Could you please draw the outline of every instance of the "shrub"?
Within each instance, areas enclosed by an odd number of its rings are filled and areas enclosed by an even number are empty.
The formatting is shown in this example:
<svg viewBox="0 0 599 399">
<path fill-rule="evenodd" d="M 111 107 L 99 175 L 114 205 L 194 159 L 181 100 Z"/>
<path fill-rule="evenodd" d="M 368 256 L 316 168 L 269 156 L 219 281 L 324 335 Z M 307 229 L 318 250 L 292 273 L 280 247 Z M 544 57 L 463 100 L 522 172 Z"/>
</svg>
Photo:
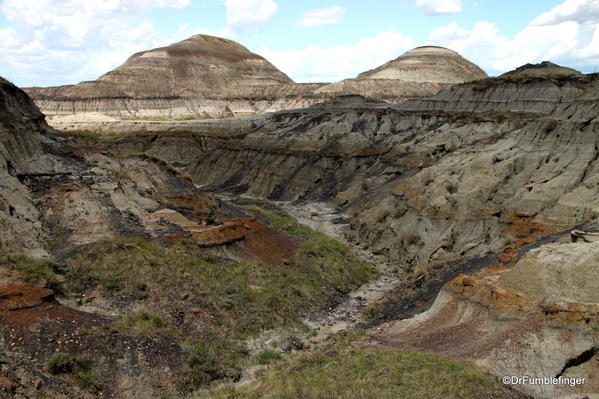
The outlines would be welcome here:
<svg viewBox="0 0 599 399">
<path fill-rule="evenodd" d="M 65 353 L 60 352 L 55 354 L 49 359 L 47 364 L 48 370 L 53 375 L 70 373 L 74 371 L 75 363 L 71 356 Z"/>
<path fill-rule="evenodd" d="M 233 346 L 221 341 L 210 341 L 202 339 L 197 339 L 183 345 L 184 360 L 184 364 L 181 371 L 182 382 L 189 388 L 194 388 L 206 385 L 212 381 L 218 379 L 227 378 L 237 380 L 241 375 L 240 363 L 247 354 L 247 350 L 240 346 Z"/>
<path fill-rule="evenodd" d="M 139 335 L 146 335 L 169 334 L 174 332 L 172 326 L 166 321 L 159 316 L 150 314 L 145 312 L 135 313 L 123 316 L 120 320 L 115 323 L 115 327 L 118 329 L 125 329 Z"/>
<path fill-rule="evenodd" d="M 99 377 L 90 371 L 88 370 L 82 370 L 77 373 L 77 379 L 78 385 L 80 389 L 85 390 L 92 393 L 98 393 L 100 390 Z"/>
</svg>

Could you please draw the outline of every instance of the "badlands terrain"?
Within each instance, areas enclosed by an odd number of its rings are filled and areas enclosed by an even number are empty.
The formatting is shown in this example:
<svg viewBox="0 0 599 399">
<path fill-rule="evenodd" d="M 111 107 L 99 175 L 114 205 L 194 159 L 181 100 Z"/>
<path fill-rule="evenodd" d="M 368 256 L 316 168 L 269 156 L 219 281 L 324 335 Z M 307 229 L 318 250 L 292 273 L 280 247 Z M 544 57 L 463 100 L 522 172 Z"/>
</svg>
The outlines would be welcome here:
<svg viewBox="0 0 599 399">
<path fill-rule="evenodd" d="M 415 49 L 353 79 L 327 84 L 297 84 L 263 58 L 232 41 L 200 35 L 170 46 L 135 54 L 121 66 L 94 81 L 71 86 L 21 89 L 0 79 L 0 398 L 39 398 L 599 398 L 599 78 L 547 62 L 522 67 L 493 79 L 452 50 L 430 46 Z M 583 384 L 502 384 L 502 376 L 552 377 L 584 380 Z"/>
</svg>

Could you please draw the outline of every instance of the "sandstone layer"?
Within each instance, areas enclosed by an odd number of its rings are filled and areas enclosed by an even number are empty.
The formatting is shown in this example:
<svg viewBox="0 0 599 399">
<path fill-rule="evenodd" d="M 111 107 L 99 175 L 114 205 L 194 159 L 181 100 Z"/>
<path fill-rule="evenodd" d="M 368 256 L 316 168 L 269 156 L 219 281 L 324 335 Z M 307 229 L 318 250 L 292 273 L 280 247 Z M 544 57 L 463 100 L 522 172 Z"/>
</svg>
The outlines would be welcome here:
<svg viewBox="0 0 599 399">
<path fill-rule="evenodd" d="M 130 57 L 123 65 L 93 81 L 67 86 L 43 88 L 28 88 L 27 91 L 56 128 L 64 128 L 70 123 L 134 119 L 176 120 L 231 117 L 305 107 L 344 95 L 361 95 L 378 101 L 393 102 L 432 95 L 451 84 L 484 78 L 487 74 L 451 50 L 437 47 L 425 47 L 414 49 L 374 70 L 362 74 L 357 78 L 331 84 L 297 84 L 262 57 L 253 53 L 234 41 L 205 35 L 197 35 L 183 41 L 164 47 L 138 53 Z"/>
</svg>

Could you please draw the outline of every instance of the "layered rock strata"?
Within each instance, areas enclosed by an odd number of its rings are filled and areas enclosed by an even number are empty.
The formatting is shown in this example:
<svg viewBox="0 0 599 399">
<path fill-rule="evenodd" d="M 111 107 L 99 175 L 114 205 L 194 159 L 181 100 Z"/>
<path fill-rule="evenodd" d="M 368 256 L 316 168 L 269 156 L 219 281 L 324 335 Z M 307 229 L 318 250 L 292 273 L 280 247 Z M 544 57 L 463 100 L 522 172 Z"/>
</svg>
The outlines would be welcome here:
<svg viewBox="0 0 599 399">
<path fill-rule="evenodd" d="M 217 118 L 247 115 L 305 107 L 343 95 L 359 95 L 385 102 L 393 102 L 429 96 L 452 84 L 487 77 L 483 71 L 451 50 L 438 47 L 425 47 L 414 49 L 374 70 L 362 74 L 357 78 L 331 84 L 297 84 L 262 57 L 233 41 L 205 35 L 197 35 L 169 46 L 138 53 L 132 56 L 121 66 L 96 80 L 71 86 L 26 89 L 54 126 L 64 128 L 70 123 L 134 119 L 167 119 L 171 120 Z"/>
<path fill-rule="evenodd" d="M 365 239 L 378 250 L 389 254 L 390 258 L 414 264 L 454 256 L 481 253 L 488 249 L 500 249 L 515 234 L 505 234 L 507 227 L 519 224 L 546 224 L 556 229 L 590 221 L 597 215 L 592 186 L 596 167 L 597 77 L 589 76 L 563 81 L 539 79 L 528 82 L 500 79 L 465 85 L 446 90 L 429 100 L 408 101 L 396 106 L 339 104 L 335 107 L 313 108 L 261 116 L 199 122 L 105 124 L 105 130 L 165 132 L 138 136 L 136 148 L 162 158 L 190 173 L 196 183 L 214 189 L 280 200 L 325 200 L 346 208 L 356 215 L 349 235 Z M 415 236 L 404 247 L 395 245 L 404 236 Z"/>
<path fill-rule="evenodd" d="M 498 376 L 545 377 L 563 382 L 547 384 L 525 381 L 511 382 L 520 390 L 534 394 L 538 398 L 577 397 L 591 397 L 598 391 L 599 363 L 598 339 L 599 321 L 599 243 L 552 243 L 531 251 L 509 270 L 477 277 L 460 275 L 443 289 L 430 309 L 413 318 L 385 324 L 376 328 L 374 335 L 377 339 L 405 349 L 437 353 L 445 356 L 474 362 Z"/>
</svg>

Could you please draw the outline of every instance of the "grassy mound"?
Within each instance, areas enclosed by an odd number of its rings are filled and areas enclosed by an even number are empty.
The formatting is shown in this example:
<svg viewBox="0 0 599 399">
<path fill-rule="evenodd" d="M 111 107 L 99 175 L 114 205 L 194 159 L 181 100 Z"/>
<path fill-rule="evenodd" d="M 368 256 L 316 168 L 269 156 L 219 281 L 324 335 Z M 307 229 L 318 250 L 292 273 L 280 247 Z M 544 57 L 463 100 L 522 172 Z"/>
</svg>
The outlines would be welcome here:
<svg viewBox="0 0 599 399">
<path fill-rule="evenodd" d="M 262 330 L 296 324 L 302 316 L 331 300 L 339 292 L 346 292 L 360 285 L 373 276 L 371 268 L 350 252 L 345 246 L 327 237 L 317 235 L 306 242 L 297 252 L 297 258 L 294 267 L 284 268 L 256 261 L 216 263 L 185 253 L 180 246 L 165 247 L 141 238 L 125 238 L 115 239 L 89 247 L 67 261 L 67 285 L 71 291 L 85 292 L 101 286 L 104 296 L 129 304 L 144 301 L 154 309 L 171 307 L 173 303 L 181 302 L 181 295 L 186 295 L 185 305 L 198 309 L 197 313 L 205 315 L 219 327 L 239 337 L 255 333 Z"/>
<path fill-rule="evenodd" d="M 468 364 L 459 363 L 432 355 L 381 348 L 357 346 L 340 343 L 316 352 L 291 358 L 278 366 L 272 373 L 261 378 L 252 386 L 238 390 L 226 389 L 211 396 L 212 399 L 293 399 L 297 398 L 312 399 L 328 399 L 332 398 L 359 399 L 373 398 L 382 399 L 436 399 L 440 398 L 481 399 L 498 399 L 519 398 L 517 394 L 502 385 L 499 380 L 480 371 Z"/>
</svg>

